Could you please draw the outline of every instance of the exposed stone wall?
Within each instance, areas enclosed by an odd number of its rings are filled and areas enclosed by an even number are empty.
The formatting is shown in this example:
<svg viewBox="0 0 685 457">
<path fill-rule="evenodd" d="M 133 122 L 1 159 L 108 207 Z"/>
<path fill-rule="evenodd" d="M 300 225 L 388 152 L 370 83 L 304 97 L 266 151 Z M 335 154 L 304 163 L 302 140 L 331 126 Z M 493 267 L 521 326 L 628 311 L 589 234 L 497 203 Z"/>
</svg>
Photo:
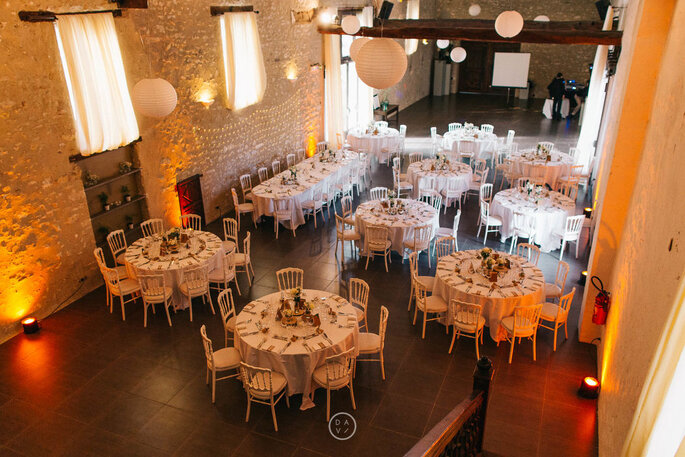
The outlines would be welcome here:
<svg viewBox="0 0 685 457">
<path fill-rule="evenodd" d="M 323 71 L 310 71 L 310 64 L 322 63 L 321 38 L 313 24 L 291 25 L 289 9 L 315 7 L 313 0 L 276 1 L 258 0 L 248 2 L 261 12 L 257 18 L 268 79 L 264 101 L 235 113 L 224 108 L 218 18 L 209 16 L 209 6 L 218 2 L 206 0 L 150 0 L 147 10 L 130 10 L 115 20 L 130 88 L 142 78 L 159 77 L 169 80 L 176 88 L 180 102 L 173 113 L 161 121 L 138 117 L 143 141 L 136 145 L 151 216 L 176 221 L 179 213 L 177 198 L 173 188 L 176 181 L 201 172 L 207 220 L 220 216 L 216 206 L 226 213 L 230 208 L 229 189 L 238 184 L 238 175 L 247 172 L 256 173 L 256 167 L 303 145 L 307 135 L 318 139 L 321 130 Z M 77 153 L 69 102 L 52 24 L 20 22 L 18 10 L 80 11 L 113 8 L 107 0 L 82 0 L 76 4 L 63 0 L 38 0 L 30 2 L 9 0 L 0 9 L 0 172 L 0 267 L 0 342 L 19 330 L 18 319 L 30 313 L 42 317 L 76 290 L 82 277 L 87 278 L 72 300 L 102 283 L 91 253 L 95 245 L 79 168 L 67 161 L 69 156 Z M 216 102 L 207 109 L 193 98 L 204 83 L 217 90 Z M 299 78 L 292 82 L 285 77 L 287 66 L 296 66 Z"/>
<path fill-rule="evenodd" d="M 437 6 L 437 16 L 441 18 L 472 18 L 468 13 L 469 6 L 474 3 L 478 3 L 481 7 L 481 12 L 477 19 L 494 19 L 504 10 L 515 10 L 521 13 L 525 20 L 532 20 L 539 15 L 546 15 L 553 21 L 600 21 L 593 0 L 548 0 L 543 2 L 527 0 L 493 0 L 478 2 L 471 0 L 440 0 Z M 521 51 L 531 53 L 529 77 L 536 85 L 535 98 L 547 98 L 546 88 L 557 72 L 562 72 L 566 80 L 573 79 L 583 82 L 589 79 L 588 64 L 592 64 L 597 46 L 581 45 L 522 44 Z"/>
</svg>

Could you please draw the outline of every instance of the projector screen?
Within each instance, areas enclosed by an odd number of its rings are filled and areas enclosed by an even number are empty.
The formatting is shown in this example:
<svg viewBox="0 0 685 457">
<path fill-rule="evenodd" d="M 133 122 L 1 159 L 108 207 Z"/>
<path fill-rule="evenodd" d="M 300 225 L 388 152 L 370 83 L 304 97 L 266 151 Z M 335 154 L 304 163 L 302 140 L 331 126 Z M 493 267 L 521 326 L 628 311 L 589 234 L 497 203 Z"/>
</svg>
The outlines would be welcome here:
<svg viewBox="0 0 685 457">
<path fill-rule="evenodd" d="M 494 63 L 492 85 L 494 87 L 522 88 L 526 88 L 527 86 L 530 58 L 530 53 L 502 53 L 496 52 L 494 55 Z"/>
</svg>

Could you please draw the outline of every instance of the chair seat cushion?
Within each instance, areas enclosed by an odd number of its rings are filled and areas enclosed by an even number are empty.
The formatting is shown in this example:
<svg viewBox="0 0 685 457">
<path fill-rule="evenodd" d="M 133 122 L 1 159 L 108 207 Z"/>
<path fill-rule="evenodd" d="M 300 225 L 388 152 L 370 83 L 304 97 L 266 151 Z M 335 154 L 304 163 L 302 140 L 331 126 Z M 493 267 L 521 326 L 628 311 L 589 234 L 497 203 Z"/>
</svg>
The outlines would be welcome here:
<svg viewBox="0 0 685 457">
<path fill-rule="evenodd" d="M 234 241 L 230 240 L 223 240 L 222 242 L 222 246 L 225 251 L 229 251 L 235 248 L 236 247 L 236 243 Z"/>
<path fill-rule="evenodd" d="M 438 238 L 442 237 L 451 236 L 453 235 L 453 228 L 441 227 L 436 231 L 436 233 L 435 237 Z"/>
<path fill-rule="evenodd" d="M 277 218 L 279 220 L 291 220 L 292 216 L 292 211 L 290 210 L 283 210 L 279 211 L 275 211 L 273 212 L 273 216 Z"/>
<path fill-rule="evenodd" d="M 183 282 L 179 287 L 182 294 L 195 296 L 199 294 L 203 294 L 207 292 L 208 284 L 196 283 L 192 284 L 189 289 L 188 283 Z M 223 283 L 223 278 L 219 281 Z"/>
<path fill-rule="evenodd" d="M 322 207 L 323 203 L 323 201 L 308 200 L 303 203 L 302 204 L 302 208 L 305 209 L 318 209 Z"/>
<path fill-rule="evenodd" d="M 154 291 L 159 293 L 151 293 L 149 292 L 143 295 L 144 300 L 149 303 L 162 303 L 167 301 L 171 296 L 173 292 L 173 288 L 166 286 L 164 290 Z"/>
<path fill-rule="evenodd" d="M 561 295 L 561 291 L 559 287 L 557 285 L 549 283 L 545 283 L 544 289 L 545 297 L 560 297 Z"/>
<path fill-rule="evenodd" d="M 125 266 L 116 266 L 115 268 L 119 276 L 119 280 L 128 278 L 128 271 Z"/>
<path fill-rule="evenodd" d="M 485 324 L 485 318 L 480 315 L 476 326 L 475 322 L 472 324 L 461 322 L 456 321 L 453 323 L 455 327 L 463 332 L 472 333 L 476 333 L 476 331 L 481 329 Z"/>
<path fill-rule="evenodd" d="M 362 309 L 354 307 L 357 318 L 357 321 L 359 321 L 363 320 L 364 316 L 364 312 Z"/>
<path fill-rule="evenodd" d="M 447 303 L 440 296 L 436 295 L 432 295 L 425 298 L 425 311 L 429 313 L 435 313 L 446 312 L 448 307 Z M 423 306 L 419 306 L 420 309 L 423 309 Z"/>
<path fill-rule="evenodd" d="M 548 321 L 557 321 L 557 316 L 561 308 L 556 304 L 548 302 L 544 302 L 541 311 L 541 316 L 540 314 L 541 319 Z M 559 316 L 560 320 L 564 320 L 564 315 L 563 311 Z"/>
<path fill-rule="evenodd" d="M 120 265 L 125 265 L 125 257 L 126 251 L 124 250 L 116 256 L 116 263 Z"/>
<path fill-rule="evenodd" d="M 514 326 L 514 316 L 509 316 L 501 319 L 501 325 L 509 334 L 513 334 Z M 535 330 L 531 325 L 523 327 L 518 327 L 516 335 L 518 337 L 523 337 L 532 336 Z"/>
<path fill-rule="evenodd" d="M 320 366 L 315 369 L 312 375 L 313 380 L 319 385 L 326 388 L 327 382 L 327 369 L 326 364 Z M 348 384 L 349 380 L 349 376 L 345 376 L 340 378 L 336 379 L 330 381 L 330 387 L 334 389 L 338 389 Z M 344 368 L 341 363 L 337 362 L 332 365 L 339 365 L 336 367 L 330 367 L 337 372 L 341 372 Z"/>
<path fill-rule="evenodd" d="M 251 191 L 249 191 L 245 193 L 244 198 L 246 200 L 253 201 L 253 195 Z"/>
<path fill-rule="evenodd" d="M 368 245 L 369 250 L 374 251 L 385 251 L 390 250 L 390 249 L 392 245 L 391 241 L 386 239 L 385 242 L 381 241 L 380 242 L 376 241 L 372 242 L 369 242 Z"/>
<path fill-rule="evenodd" d="M 119 286 L 117 287 L 116 285 L 112 286 L 112 293 L 116 295 L 128 295 L 140 291 L 140 286 L 137 280 L 127 278 L 119 281 Z"/>
<path fill-rule="evenodd" d="M 213 353 L 214 361 L 216 369 L 219 370 L 237 368 L 240 366 L 241 358 L 239 351 L 233 347 L 226 347 L 218 350 Z"/>
<path fill-rule="evenodd" d="M 281 392 L 287 385 L 287 381 L 284 375 L 278 372 L 272 371 L 272 391 L 274 396 Z M 251 395 L 259 399 L 263 399 L 264 400 L 269 399 L 269 393 L 257 391 L 250 389 Z"/>
<path fill-rule="evenodd" d="M 243 253 L 237 253 L 235 254 L 234 255 L 234 264 L 237 265 L 245 265 L 246 263 L 247 258 L 245 254 Z"/>
<path fill-rule="evenodd" d="M 223 268 L 217 268 L 208 273 L 208 278 L 209 282 L 217 283 L 219 282 L 223 283 L 225 281 L 232 280 L 235 275 L 234 271 L 224 274 Z"/>
<path fill-rule="evenodd" d="M 494 226 L 498 226 L 502 225 L 502 219 L 496 216 L 488 216 L 487 225 Z"/>
<path fill-rule="evenodd" d="M 249 212 L 254 211 L 254 205 L 251 203 L 240 203 L 238 206 L 238 210 L 241 212 Z"/>
<path fill-rule="evenodd" d="M 341 233 L 338 233 L 339 238 L 340 238 L 346 241 L 355 240 L 360 240 L 360 234 L 353 230 L 345 230 Z"/>
<path fill-rule="evenodd" d="M 358 340 L 359 353 L 376 353 L 380 351 L 381 347 L 381 340 L 380 335 L 375 333 L 365 332 L 360 332 Z"/>
<path fill-rule="evenodd" d="M 354 214 L 348 216 L 343 218 L 343 220 L 345 224 L 354 226 L 356 221 L 355 218 Z"/>
</svg>

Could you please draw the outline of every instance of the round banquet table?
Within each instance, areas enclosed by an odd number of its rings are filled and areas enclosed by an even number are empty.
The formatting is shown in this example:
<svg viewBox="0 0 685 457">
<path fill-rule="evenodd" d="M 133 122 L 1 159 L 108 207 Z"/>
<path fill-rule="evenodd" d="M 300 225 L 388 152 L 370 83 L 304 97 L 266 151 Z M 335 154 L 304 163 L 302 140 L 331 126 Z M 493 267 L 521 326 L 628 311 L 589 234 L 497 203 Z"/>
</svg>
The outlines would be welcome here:
<svg viewBox="0 0 685 457">
<path fill-rule="evenodd" d="M 530 222 L 530 218 L 535 219 L 532 223 L 535 230 L 535 244 L 539 245 L 542 252 L 548 252 L 560 248 L 561 240 L 558 234 L 564 232 L 566 219 L 569 216 L 573 216 L 575 212 L 575 202 L 570 198 L 560 193 L 544 190 L 538 195 L 534 189 L 530 195 L 516 187 L 498 192 L 494 197 L 490 206 L 490 213 L 501 218 L 503 222 L 501 229 L 502 241 L 514 234 L 514 213 L 518 212 L 524 214 L 526 227 Z"/>
<path fill-rule="evenodd" d="M 382 149 L 386 148 L 390 150 L 394 149 L 400 142 L 399 130 L 392 128 L 387 128 L 386 130 L 382 130 L 375 134 L 362 129 L 351 129 L 348 133 L 346 139 L 352 149 L 357 151 L 361 149 L 376 157 L 379 162 L 385 160 Z"/>
<path fill-rule="evenodd" d="M 429 204 L 411 199 L 395 199 L 404 204 L 405 210 L 402 214 L 389 214 L 387 209 L 382 208 L 381 201 L 368 201 L 358 206 L 355 215 L 356 227 L 362 238 L 361 246 L 364 246 L 364 235 L 367 225 L 375 225 L 387 227 L 389 232 L 389 237 L 392 244 L 391 249 L 403 255 L 403 240 L 413 240 L 415 228 L 427 225 L 432 225 L 432 237 L 439 228 L 439 212 Z"/>
<path fill-rule="evenodd" d="M 311 390 L 311 379 L 315 368 L 324 364 L 326 358 L 354 348 L 357 356 L 359 331 L 355 309 L 348 301 L 339 296 L 320 290 L 302 289 L 301 297 L 314 306 L 311 314 L 318 314 L 321 321 L 320 329 L 324 331 L 318 334 L 315 327 L 304 323 L 299 319 L 296 327 L 284 327 L 276 318 L 276 313 L 280 304 L 281 292 L 273 293 L 251 302 L 243 308 L 236 318 L 235 336 L 235 346 L 239 351 L 244 362 L 254 366 L 269 368 L 284 375 L 288 383 L 288 396 L 298 393 L 303 393 L 301 409 L 306 409 L 315 406 L 309 397 Z M 288 291 L 284 298 L 293 298 Z M 329 309 L 335 312 L 335 317 L 328 313 Z M 293 335 L 297 337 L 296 341 L 292 340 Z"/>
<path fill-rule="evenodd" d="M 460 192 L 466 192 L 470 188 L 472 177 L 472 168 L 467 164 L 452 160 L 448 165 L 446 169 L 439 169 L 438 161 L 434 159 L 426 159 L 409 165 L 407 172 L 407 179 L 413 186 L 414 197 L 418 199 L 421 180 L 427 179 L 433 179 L 433 189 L 441 193 L 449 188 L 450 185 L 454 185 L 453 189 Z"/>
<path fill-rule="evenodd" d="M 497 282 L 497 287 L 491 289 L 491 283 L 480 271 L 481 260 L 478 254 L 480 250 L 469 250 L 456 252 L 439 260 L 433 287 L 433 294 L 437 294 L 448 303 L 452 299 L 482 305 L 482 314 L 490 331 L 490 335 L 493 340 L 498 341 L 503 339 L 499 332 L 501 318 L 512 315 L 515 305 L 530 305 L 544 302 L 544 276 L 541 270 L 531 263 L 520 257 L 498 252 L 501 257 L 510 259 L 511 268 L 508 272 L 501 274 Z M 519 284 L 521 271 L 525 274 L 523 282 Z M 460 272 L 455 271 L 458 265 Z"/>
<path fill-rule="evenodd" d="M 551 152 L 551 159 L 548 163 L 546 160 L 535 155 L 535 150 L 533 149 L 509 155 L 509 159 L 511 160 L 514 173 L 524 177 L 539 178 L 543 178 L 545 182 L 555 189 L 558 179 L 562 176 L 566 176 L 570 175 L 571 167 L 574 163 L 574 159 L 567 154 L 556 151 Z"/>
<path fill-rule="evenodd" d="M 336 154 L 336 158 L 330 161 L 321 162 L 319 154 L 307 159 L 296 165 L 297 171 L 297 182 L 284 184 L 281 177 L 289 178 L 292 174 L 288 169 L 272 178 L 254 187 L 252 192 L 256 218 L 271 215 L 274 209 L 274 199 L 291 199 L 292 217 L 291 221 L 284 221 L 284 226 L 290 229 L 294 223 L 295 228 L 305 223 L 304 214 L 302 208 L 303 203 L 312 199 L 315 190 L 321 189 L 324 194 L 328 192 L 329 187 L 333 187 L 342 180 L 347 178 L 352 167 L 357 166 L 359 154 L 351 151 Z"/>
<path fill-rule="evenodd" d="M 491 158 L 492 153 L 497 150 L 498 138 L 495 134 L 489 134 L 478 131 L 472 132 L 468 132 L 462 129 L 458 129 L 450 132 L 446 132 L 443 136 L 443 149 L 458 153 L 458 143 L 463 140 L 470 140 L 475 141 L 476 153 L 474 158 L 482 158 L 487 159 Z"/>
<path fill-rule="evenodd" d="M 190 305 L 185 295 L 181 293 L 179 287 L 181 283 L 183 271 L 201 266 L 206 265 L 209 271 L 222 267 L 222 261 L 224 253 L 224 247 L 219 237 L 209 232 L 186 230 L 182 229 L 181 233 L 187 234 L 189 238 L 188 242 L 179 247 L 178 253 L 169 253 L 162 255 L 159 248 L 163 238 L 161 234 L 145 237 L 137 240 L 128 247 L 125 254 L 125 264 L 130 278 L 135 278 L 139 272 L 145 274 L 164 274 L 167 287 L 171 287 L 173 291 L 173 302 L 176 309 L 185 309 Z"/>
</svg>

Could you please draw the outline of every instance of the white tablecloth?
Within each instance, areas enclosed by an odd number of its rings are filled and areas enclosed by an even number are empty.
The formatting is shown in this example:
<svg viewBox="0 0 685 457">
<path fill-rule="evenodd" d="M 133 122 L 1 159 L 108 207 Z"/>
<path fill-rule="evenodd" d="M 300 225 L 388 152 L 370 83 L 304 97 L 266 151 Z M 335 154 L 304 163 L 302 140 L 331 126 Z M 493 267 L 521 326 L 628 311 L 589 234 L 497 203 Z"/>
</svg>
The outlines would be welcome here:
<svg viewBox="0 0 685 457">
<path fill-rule="evenodd" d="M 553 103 L 553 99 L 546 99 L 542 111 L 543 115 L 548 119 L 552 118 Z M 570 108 L 570 103 L 568 99 L 564 98 L 562 102 L 561 111 L 560 109 L 562 118 L 566 118 L 568 116 Z"/>
<path fill-rule="evenodd" d="M 386 160 L 381 149 L 386 148 L 390 151 L 399 145 L 400 140 L 399 131 L 393 128 L 389 128 L 374 134 L 358 129 L 352 129 L 348 132 L 346 140 L 350 144 L 352 149 L 356 151 L 363 148 L 367 153 L 376 157 L 378 161 Z"/>
<path fill-rule="evenodd" d="M 243 361 L 254 366 L 269 368 L 282 374 L 287 378 L 289 396 L 298 393 L 303 393 L 302 410 L 315 405 L 308 398 L 311 388 L 311 380 L 314 369 L 325 363 L 325 358 L 355 348 L 358 355 L 358 345 L 359 329 L 354 308 L 348 301 L 336 295 L 324 291 L 304 289 L 301 297 L 314 305 L 313 314 L 319 314 L 323 333 L 317 334 L 315 327 L 305 324 L 299 318 L 297 327 L 285 327 L 276 321 L 276 313 L 280 303 L 280 292 L 273 293 L 251 302 L 238 314 L 236 321 L 235 346 L 240 352 Z M 330 308 L 338 315 L 334 316 L 327 313 Z M 290 340 L 293 335 L 298 336 L 296 341 Z M 266 311 L 266 315 L 262 318 L 262 311 Z M 268 328 L 267 333 L 263 332 L 263 328 Z M 288 293 L 285 298 L 291 298 Z"/>
<path fill-rule="evenodd" d="M 407 179 L 413 186 L 414 197 L 419 198 L 419 185 L 422 178 L 432 178 L 434 181 L 434 189 L 441 192 L 448 189 L 450 183 L 455 183 L 458 191 L 465 192 L 470 188 L 472 177 L 472 172 L 471 167 L 467 164 L 452 160 L 448 165 L 448 169 L 445 170 L 439 169 L 439 163 L 434 159 L 427 159 L 409 165 L 407 172 Z"/>
<path fill-rule="evenodd" d="M 566 218 L 575 214 L 575 205 L 574 201 L 560 193 L 545 190 L 538 196 L 534 190 L 530 196 L 525 192 L 521 192 L 515 188 L 511 188 L 497 193 L 494 197 L 490 206 L 490 211 L 492 215 L 500 217 L 503 222 L 501 229 L 502 241 L 514 234 L 514 212 L 526 214 L 525 221 L 526 225 L 530 223 L 530 218 L 534 219 L 533 226 L 535 230 L 535 244 L 539 245 L 542 252 L 548 252 L 560 248 L 561 238 L 555 234 L 564 232 Z"/>
<path fill-rule="evenodd" d="M 443 258 L 439 261 L 433 286 L 433 294 L 437 294 L 448 303 L 452 299 L 482 305 L 482 314 L 490 331 L 491 338 L 496 341 L 503 339 L 499 333 L 500 323 L 502 318 L 513 314 L 514 307 L 518 305 L 529 305 L 541 303 L 545 300 L 544 289 L 544 276 L 541 270 L 532 264 L 517 256 L 498 252 L 500 256 L 511 259 L 511 270 L 505 273 L 500 273 L 496 288 L 491 288 L 491 283 L 481 272 L 481 260 L 478 256 L 479 249 L 456 252 Z M 460 269 L 459 273 L 454 270 L 457 265 Z M 519 277 L 521 272 L 525 274 L 524 278 Z"/>
<path fill-rule="evenodd" d="M 497 150 L 498 139 L 496 135 L 483 133 L 482 132 L 470 133 L 462 129 L 458 129 L 451 132 L 446 132 L 443 136 L 443 149 L 450 151 L 454 154 L 458 154 L 458 144 L 463 140 L 470 140 L 475 141 L 476 153 L 475 158 L 492 159 L 492 153 Z"/>
<path fill-rule="evenodd" d="M 513 171 L 521 176 L 528 177 L 542 177 L 547 184 L 554 188 L 558 179 L 562 176 L 566 176 L 570 175 L 571 167 L 574 163 L 574 159 L 567 154 L 556 151 L 551 153 L 551 160 L 548 162 L 544 159 L 535 156 L 535 150 L 528 150 L 509 155 L 509 159 L 512 161 Z"/>
<path fill-rule="evenodd" d="M 136 269 L 144 273 L 157 274 L 164 273 L 166 285 L 173 289 L 173 302 L 176 309 L 184 309 L 190 307 L 186 296 L 181 293 L 179 288 L 182 278 L 182 271 L 203 265 L 207 265 L 209 271 L 222 267 L 224 251 L 221 240 L 215 235 L 209 232 L 195 231 L 188 231 L 190 239 L 187 247 L 182 245 L 177 254 L 160 255 L 159 248 L 161 241 L 161 235 L 155 235 L 137 240 L 127 248 L 125 256 L 126 267 L 130 278 L 136 278 Z"/>
<path fill-rule="evenodd" d="M 355 219 L 357 232 L 361 234 L 362 240 L 361 245 L 364 250 L 364 235 L 367 225 L 377 225 L 387 227 L 389 231 L 389 237 L 392 244 L 391 249 L 401 254 L 403 253 L 403 240 L 413 240 L 415 228 L 426 225 L 433 225 L 433 236 L 439 227 L 439 212 L 427 203 L 409 199 L 396 199 L 404 204 L 405 210 L 403 214 L 390 215 L 381 205 L 381 201 L 368 201 L 359 205 L 355 214 Z"/>
<path fill-rule="evenodd" d="M 356 165 L 359 157 L 355 152 L 348 151 L 336 153 L 340 156 L 331 162 L 320 162 L 320 156 L 316 155 L 296 165 L 297 171 L 297 184 L 282 184 L 282 176 L 291 177 L 291 172 L 286 170 L 272 178 L 254 187 L 252 191 L 255 208 L 255 217 L 269 216 L 273 213 L 274 205 L 274 199 L 291 199 L 292 222 L 286 224 L 289 229 L 293 223 L 297 227 L 305 223 L 304 214 L 302 208 L 303 203 L 312 199 L 314 190 L 321 188 L 324 194 L 342 180 L 346 180 L 351 168 Z"/>
</svg>

